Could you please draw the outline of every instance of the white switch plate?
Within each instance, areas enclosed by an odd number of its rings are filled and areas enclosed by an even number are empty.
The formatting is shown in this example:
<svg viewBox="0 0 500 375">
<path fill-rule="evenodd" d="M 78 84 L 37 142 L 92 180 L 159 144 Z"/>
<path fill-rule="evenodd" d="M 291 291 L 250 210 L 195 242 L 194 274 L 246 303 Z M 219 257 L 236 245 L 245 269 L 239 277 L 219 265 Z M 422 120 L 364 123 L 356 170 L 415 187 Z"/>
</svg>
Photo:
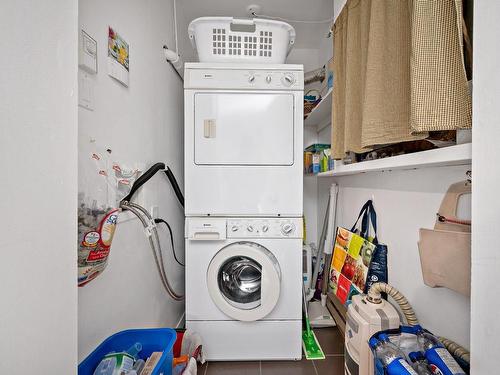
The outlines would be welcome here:
<svg viewBox="0 0 500 375">
<path fill-rule="evenodd" d="M 153 219 L 159 218 L 159 206 L 151 206 L 150 212 L 152 217 L 153 217 Z"/>
<path fill-rule="evenodd" d="M 97 74 L 97 43 L 95 39 L 94 39 L 81 28 L 79 38 L 79 67 L 91 74 Z"/>
<path fill-rule="evenodd" d="M 94 107 L 94 94 L 93 81 L 86 72 L 80 70 L 79 75 L 78 90 L 79 88 L 78 97 L 78 102 L 79 106 L 89 110 L 93 111 Z"/>
</svg>

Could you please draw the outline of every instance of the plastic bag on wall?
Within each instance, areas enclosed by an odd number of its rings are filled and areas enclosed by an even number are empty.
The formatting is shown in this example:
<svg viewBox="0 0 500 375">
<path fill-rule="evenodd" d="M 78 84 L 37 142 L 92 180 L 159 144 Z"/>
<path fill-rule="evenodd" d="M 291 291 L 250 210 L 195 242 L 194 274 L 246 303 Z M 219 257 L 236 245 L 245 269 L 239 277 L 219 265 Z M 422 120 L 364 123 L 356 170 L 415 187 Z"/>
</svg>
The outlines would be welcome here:
<svg viewBox="0 0 500 375">
<path fill-rule="evenodd" d="M 124 168 L 118 163 L 110 161 L 111 150 L 101 149 L 91 141 L 88 148 L 80 153 L 79 162 L 78 229 L 78 285 L 82 286 L 94 279 L 103 272 L 106 267 L 118 218 L 120 200 L 128 193 L 139 172 Z"/>
</svg>

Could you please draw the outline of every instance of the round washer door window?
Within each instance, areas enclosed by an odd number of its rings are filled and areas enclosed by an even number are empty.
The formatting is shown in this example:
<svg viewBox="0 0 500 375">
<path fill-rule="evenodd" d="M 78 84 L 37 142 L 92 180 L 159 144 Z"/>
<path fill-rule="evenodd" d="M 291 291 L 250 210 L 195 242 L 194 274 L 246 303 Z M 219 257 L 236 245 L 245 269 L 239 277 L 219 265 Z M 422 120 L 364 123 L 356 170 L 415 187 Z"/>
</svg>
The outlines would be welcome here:
<svg viewBox="0 0 500 375">
<path fill-rule="evenodd" d="M 272 253 L 264 247 L 258 244 L 250 242 L 237 242 L 223 248 L 215 255 L 210 264 L 207 273 L 207 284 L 212 299 L 219 309 L 231 318 L 242 321 L 252 321 L 260 319 L 268 315 L 275 307 L 279 299 L 281 274 L 278 262 Z"/>
</svg>

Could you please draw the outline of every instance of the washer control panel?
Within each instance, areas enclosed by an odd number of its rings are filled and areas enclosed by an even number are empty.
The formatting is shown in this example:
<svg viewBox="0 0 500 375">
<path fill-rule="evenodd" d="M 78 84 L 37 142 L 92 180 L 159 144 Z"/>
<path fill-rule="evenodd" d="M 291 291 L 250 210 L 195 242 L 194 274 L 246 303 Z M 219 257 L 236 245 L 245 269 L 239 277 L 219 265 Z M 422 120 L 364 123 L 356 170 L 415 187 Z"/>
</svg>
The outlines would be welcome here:
<svg viewBox="0 0 500 375">
<path fill-rule="evenodd" d="M 263 218 L 253 219 L 242 218 L 238 219 L 227 219 L 227 238 L 302 238 L 302 219 L 298 218 Z"/>
</svg>

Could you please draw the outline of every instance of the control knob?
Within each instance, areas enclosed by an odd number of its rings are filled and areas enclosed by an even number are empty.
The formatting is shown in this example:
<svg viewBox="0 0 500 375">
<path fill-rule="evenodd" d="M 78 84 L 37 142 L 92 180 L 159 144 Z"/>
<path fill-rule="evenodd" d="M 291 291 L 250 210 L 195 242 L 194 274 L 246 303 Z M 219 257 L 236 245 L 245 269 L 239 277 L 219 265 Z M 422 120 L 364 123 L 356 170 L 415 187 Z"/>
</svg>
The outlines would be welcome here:
<svg viewBox="0 0 500 375">
<path fill-rule="evenodd" d="M 263 225 L 262 228 L 262 232 L 266 233 L 269 229 L 269 226 L 267 225 Z"/>
<path fill-rule="evenodd" d="M 255 76 L 253 75 L 249 75 L 248 80 L 249 83 L 254 83 L 255 79 Z"/>
<path fill-rule="evenodd" d="M 233 225 L 231 228 L 232 232 L 234 232 L 238 231 L 238 226 L 237 225 Z"/>
<path fill-rule="evenodd" d="M 253 226 L 252 225 L 248 225 L 247 227 L 247 231 L 249 232 L 253 232 L 254 230 Z"/>
<path fill-rule="evenodd" d="M 265 77 L 267 78 L 265 79 L 268 84 L 270 84 L 272 80 L 272 76 L 269 75 Z"/>
<path fill-rule="evenodd" d="M 282 78 L 282 83 L 286 86 L 288 87 L 294 84 L 295 82 L 295 77 L 292 75 L 294 74 L 286 73 Z"/>
<path fill-rule="evenodd" d="M 286 223 L 282 225 L 281 230 L 283 234 L 287 236 L 291 234 L 292 233 L 294 229 L 294 225 L 291 223 Z"/>
</svg>

